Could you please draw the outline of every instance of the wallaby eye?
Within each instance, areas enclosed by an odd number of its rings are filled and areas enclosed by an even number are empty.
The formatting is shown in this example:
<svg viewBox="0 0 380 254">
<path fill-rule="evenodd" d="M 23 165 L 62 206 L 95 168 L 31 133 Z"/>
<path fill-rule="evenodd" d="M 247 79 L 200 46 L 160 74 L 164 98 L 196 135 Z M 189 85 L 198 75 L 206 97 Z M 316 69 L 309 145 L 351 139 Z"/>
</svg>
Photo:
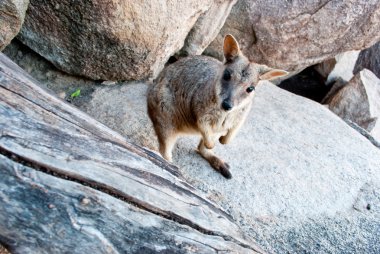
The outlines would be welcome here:
<svg viewBox="0 0 380 254">
<path fill-rule="evenodd" d="M 247 93 L 250 93 L 255 90 L 255 87 L 253 86 L 251 86 L 246 89 Z"/>
<path fill-rule="evenodd" d="M 223 78 L 224 80 L 229 81 L 231 78 L 231 74 L 229 70 L 225 70 L 223 74 Z"/>
</svg>

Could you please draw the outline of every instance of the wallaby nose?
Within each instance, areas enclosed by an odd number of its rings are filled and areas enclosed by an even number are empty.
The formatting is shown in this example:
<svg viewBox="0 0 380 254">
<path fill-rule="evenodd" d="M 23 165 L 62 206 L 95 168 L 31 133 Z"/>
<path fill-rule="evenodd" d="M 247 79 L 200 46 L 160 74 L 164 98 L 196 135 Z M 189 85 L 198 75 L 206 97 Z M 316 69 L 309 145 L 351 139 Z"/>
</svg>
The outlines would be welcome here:
<svg viewBox="0 0 380 254">
<path fill-rule="evenodd" d="M 232 109 L 232 105 L 226 100 L 225 99 L 222 103 L 222 108 L 227 111 L 231 110 Z"/>
</svg>

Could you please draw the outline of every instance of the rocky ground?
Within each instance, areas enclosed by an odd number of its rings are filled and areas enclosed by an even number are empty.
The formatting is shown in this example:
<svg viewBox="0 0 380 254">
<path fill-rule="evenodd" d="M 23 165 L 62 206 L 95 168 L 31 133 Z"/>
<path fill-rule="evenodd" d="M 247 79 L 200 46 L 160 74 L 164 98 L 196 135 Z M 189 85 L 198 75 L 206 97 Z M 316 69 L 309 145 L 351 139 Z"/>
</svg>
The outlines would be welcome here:
<svg viewBox="0 0 380 254">
<path fill-rule="evenodd" d="M 99 85 L 101 85 L 101 81 L 96 81 L 67 74 L 57 69 L 50 63 L 39 56 L 39 55 L 28 48 L 15 39 L 12 43 L 5 48 L 3 52 L 9 56 L 13 60 L 17 63 L 32 76 L 45 86 L 48 89 L 54 92 L 59 97 L 67 100 L 73 103 L 74 105 L 79 106 L 86 102 L 86 99 L 90 98 L 89 96 L 95 89 Z M 79 97 L 72 98 L 69 96 L 78 89 L 82 90 Z"/>
<path fill-rule="evenodd" d="M 380 242 L 380 151 L 326 108 L 317 103 L 282 90 L 268 83 L 262 83 L 258 89 L 254 104 L 246 123 L 232 143 L 225 146 L 217 145 L 215 152 L 231 164 L 232 180 L 226 180 L 212 169 L 194 150 L 198 142 L 198 137 L 185 137 L 180 139 L 175 148 L 174 155 L 174 163 L 179 166 L 183 177 L 230 213 L 247 232 L 254 236 L 264 249 L 271 253 L 380 253 Z M 145 95 L 148 83 L 111 83 L 100 81 L 93 81 L 63 74 L 37 55 L 16 42 L 6 48 L 4 52 L 48 88 L 52 90 L 60 97 L 69 101 L 97 119 L 126 136 L 132 142 L 153 149 L 157 146 L 156 139 L 146 112 Z M 73 99 L 69 97 L 76 89 L 81 89 L 81 94 Z"/>
</svg>

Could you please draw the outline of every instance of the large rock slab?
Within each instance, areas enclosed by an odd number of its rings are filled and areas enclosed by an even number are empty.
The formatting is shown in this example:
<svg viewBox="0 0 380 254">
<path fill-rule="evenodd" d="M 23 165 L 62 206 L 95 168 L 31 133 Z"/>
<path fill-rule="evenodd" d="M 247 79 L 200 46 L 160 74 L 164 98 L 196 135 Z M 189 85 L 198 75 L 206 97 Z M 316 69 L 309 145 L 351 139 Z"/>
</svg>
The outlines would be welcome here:
<svg viewBox="0 0 380 254">
<path fill-rule="evenodd" d="M 346 83 L 353 78 L 354 74 L 360 73 L 363 69 L 367 69 L 371 71 L 380 79 L 380 42 L 378 42 L 371 47 L 360 51 L 354 50 L 345 52 L 337 55 L 333 58 L 329 59 L 318 64 L 314 67 L 319 73 L 327 79 L 325 83 L 330 84 L 335 81 L 340 80 L 344 83 Z"/>
<path fill-rule="evenodd" d="M 10 248 L 12 253 L 57 253 L 141 253 L 218 253 L 222 250 L 227 253 L 262 253 L 252 240 L 245 236 L 230 216 L 180 178 L 177 169 L 152 152 L 128 142 L 120 135 L 77 109 L 60 100 L 37 85 L 37 82 L 0 52 L 0 190 L 0 240 Z"/>
<path fill-rule="evenodd" d="M 332 94 L 326 99 L 325 103 L 328 104 L 328 108 L 343 119 L 354 122 L 369 132 L 378 140 L 380 140 L 380 124 L 378 121 L 380 117 L 380 80 L 369 70 L 365 69 L 360 72 L 345 85 L 341 88 L 335 89 L 336 93 Z"/>
<path fill-rule="evenodd" d="M 380 1 L 354 0 L 345 1 L 335 0 L 327 0 L 317 1 L 311 0 L 303 1 L 297 0 L 293 1 L 259 0 L 254 1 L 246 0 L 241 0 L 234 6 L 219 35 L 207 50 L 207 54 L 218 55 L 223 35 L 230 33 L 237 37 L 243 51 L 251 60 L 289 70 L 299 70 L 311 65 L 333 57 L 338 54 L 346 51 L 363 49 L 372 45 L 380 39 Z"/>
<path fill-rule="evenodd" d="M 200 157 L 194 151 L 198 141 L 196 137 L 185 137 L 179 140 L 174 150 L 174 163 L 180 166 L 182 175 L 210 198 L 225 208 L 269 253 L 380 253 L 380 199 L 379 171 L 380 155 L 378 149 L 343 122 L 340 118 L 319 104 L 287 92 L 267 83 L 259 85 L 252 110 L 246 123 L 231 144 L 224 146 L 217 144 L 216 153 L 228 161 L 232 168 L 233 179 L 228 181 L 218 174 Z M 110 86 L 102 86 L 87 80 L 76 79 L 51 68 L 34 54 L 19 48 L 8 47 L 8 52 L 17 63 L 21 64 L 35 77 L 57 93 L 69 92 L 73 85 L 83 88 L 92 87 L 94 91 L 80 96 L 73 101 L 76 105 L 109 126 L 123 134 L 130 141 L 155 149 L 158 144 L 146 111 L 146 90 L 149 85 L 145 83 L 120 83 Z"/>
<path fill-rule="evenodd" d="M 116 130 L 125 136 L 128 140 L 139 143 L 139 145 L 158 151 L 158 145 L 152 123 L 147 114 L 146 95 L 148 84 L 146 83 L 137 82 L 123 85 L 115 85 L 96 89 L 91 95 L 91 98 L 88 103 L 80 105 L 81 109 L 101 122 L 105 124 L 112 129 Z"/>
<path fill-rule="evenodd" d="M 165 0 L 155 1 L 132 1 L 112 0 L 102 1 L 98 0 L 84 1 L 55 0 L 51 1 L 37 0 L 32 0 L 19 38 L 22 42 L 47 59 L 60 69 L 72 74 L 85 76 L 93 79 L 114 80 L 136 80 L 145 79 L 156 76 L 170 57 L 182 48 L 190 31 L 191 35 L 186 42 L 186 47 L 192 52 L 201 52 L 214 39 L 228 14 L 231 7 L 237 0 L 231 0 L 221 1 L 217 0 L 169 1 Z"/>
<path fill-rule="evenodd" d="M 380 244 L 377 240 L 380 236 L 380 150 L 350 127 L 337 116 L 319 104 L 284 91 L 268 83 L 262 83 L 257 90 L 257 95 L 246 123 L 231 144 L 225 146 L 218 144 L 214 151 L 231 164 L 232 180 L 226 180 L 212 169 L 195 151 L 199 137 L 184 137 L 179 140 L 174 150 L 174 163 L 178 165 L 184 178 L 233 215 L 244 229 L 255 236 L 257 241 L 269 252 L 282 253 L 314 253 L 318 252 L 349 253 L 361 252 L 374 253 L 380 251 Z M 98 89 L 93 93 L 90 102 L 82 108 L 95 118 L 124 134 L 130 141 L 155 149 L 157 144 L 146 110 L 145 94 L 148 84 L 135 83 L 122 86 L 117 85 Z"/>
<path fill-rule="evenodd" d="M 24 21 L 25 14 L 30 0 L 2 0 L 0 3 L 0 25 L 1 23 L 0 30 L 0 51 L 4 49 L 19 32 Z"/>
</svg>

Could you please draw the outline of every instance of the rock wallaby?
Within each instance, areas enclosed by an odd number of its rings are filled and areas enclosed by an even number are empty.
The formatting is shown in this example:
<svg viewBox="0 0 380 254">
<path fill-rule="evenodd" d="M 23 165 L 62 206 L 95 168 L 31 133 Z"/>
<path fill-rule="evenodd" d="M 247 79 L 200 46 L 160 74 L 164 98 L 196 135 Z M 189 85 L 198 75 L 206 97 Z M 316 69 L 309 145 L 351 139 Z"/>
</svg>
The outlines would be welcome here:
<svg viewBox="0 0 380 254">
<path fill-rule="evenodd" d="M 250 110 L 256 87 L 260 80 L 269 80 L 286 75 L 286 71 L 273 69 L 251 62 L 243 55 L 235 38 L 231 34 L 224 37 L 224 48 L 225 64 L 213 58 L 204 56 L 192 56 L 181 59 L 165 68 L 148 91 L 147 103 L 149 116 L 153 123 L 159 142 L 159 151 L 166 160 L 172 161 L 172 150 L 179 135 L 184 134 L 200 134 L 201 138 L 197 152 L 208 161 L 212 167 L 218 171 L 226 178 L 231 178 L 230 167 L 226 162 L 216 156 L 211 149 L 214 149 L 216 139 L 222 144 L 226 144 L 230 142 L 244 122 Z"/>
</svg>

